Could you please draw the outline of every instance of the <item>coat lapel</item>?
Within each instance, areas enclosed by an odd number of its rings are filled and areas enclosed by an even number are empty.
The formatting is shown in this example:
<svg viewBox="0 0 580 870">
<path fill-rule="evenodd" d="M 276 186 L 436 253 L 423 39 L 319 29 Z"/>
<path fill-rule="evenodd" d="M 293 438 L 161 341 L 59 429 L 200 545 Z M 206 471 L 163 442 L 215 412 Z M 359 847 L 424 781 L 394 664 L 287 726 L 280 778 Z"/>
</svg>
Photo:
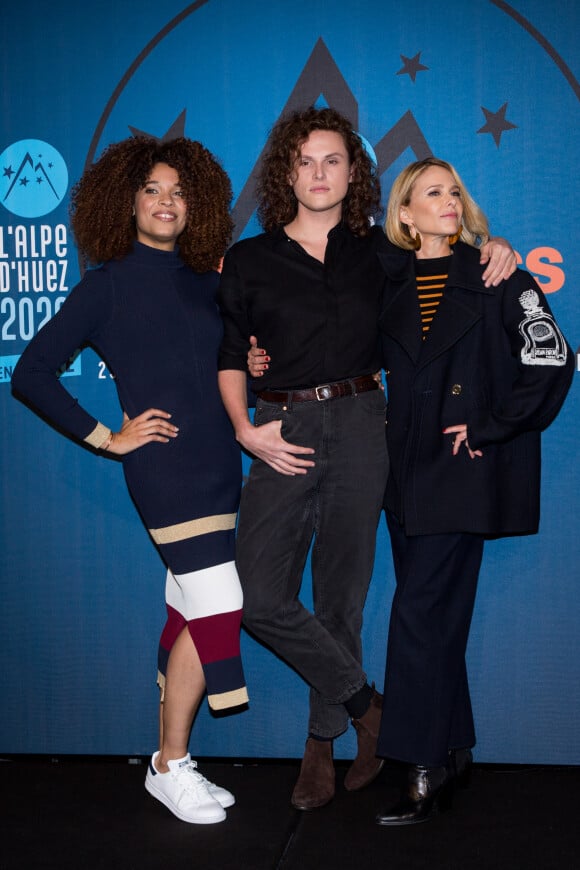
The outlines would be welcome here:
<svg viewBox="0 0 580 870">
<path fill-rule="evenodd" d="M 388 277 L 380 329 L 388 336 L 399 343 L 417 366 L 422 368 L 458 341 L 482 316 L 479 302 L 482 295 L 494 294 L 494 288 L 485 288 L 481 278 L 481 268 L 477 253 L 468 246 L 458 243 L 452 259 L 450 273 L 443 297 L 426 340 L 422 341 L 418 298 L 412 258 L 414 254 L 391 247 L 389 253 L 380 253 L 379 258 Z"/>
<path fill-rule="evenodd" d="M 474 303 L 474 293 L 447 286 L 426 339 L 422 344 L 418 366 L 422 367 L 447 350 L 457 342 L 481 317 L 480 305 Z"/>
<path fill-rule="evenodd" d="M 393 253 L 379 253 L 379 259 L 389 279 L 386 283 L 380 323 L 382 332 L 400 345 L 416 365 L 421 349 L 421 339 L 420 316 L 412 264 L 413 255 L 392 246 Z"/>
</svg>

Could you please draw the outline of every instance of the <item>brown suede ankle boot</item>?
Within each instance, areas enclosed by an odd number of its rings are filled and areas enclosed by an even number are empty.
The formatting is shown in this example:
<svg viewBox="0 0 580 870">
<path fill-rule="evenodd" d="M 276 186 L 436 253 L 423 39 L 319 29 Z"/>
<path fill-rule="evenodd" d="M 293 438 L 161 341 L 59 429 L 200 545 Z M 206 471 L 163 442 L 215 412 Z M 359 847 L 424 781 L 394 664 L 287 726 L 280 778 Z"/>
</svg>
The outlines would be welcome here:
<svg viewBox="0 0 580 870">
<path fill-rule="evenodd" d="M 357 754 L 355 759 L 345 775 L 344 785 L 347 790 L 352 791 L 362 789 L 376 778 L 383 766 L 384 760 L 376 756 L 377 742 L 382 710 L 382 697 L 373 687 L 373 694 L 370 705 L 367 711 L 361 718 L 351 720 L 357 732 Z"/>
<path fill-rule="evenodd" d="M 321 741 L 308 737 L 298 779 L 292 795 L 291 803 L 294 808 L 306 811 L 322 807 L 331 801 L 335 793 L 335 773 L 332 752 L 332 741 Z"/>
</svg>

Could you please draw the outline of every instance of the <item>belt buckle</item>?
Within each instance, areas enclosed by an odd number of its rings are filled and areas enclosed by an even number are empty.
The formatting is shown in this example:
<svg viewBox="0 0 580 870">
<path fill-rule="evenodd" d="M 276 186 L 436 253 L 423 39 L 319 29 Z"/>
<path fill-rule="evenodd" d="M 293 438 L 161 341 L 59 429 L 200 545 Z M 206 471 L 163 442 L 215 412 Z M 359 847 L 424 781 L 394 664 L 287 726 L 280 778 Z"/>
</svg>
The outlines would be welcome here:
<svg viewBox="0 0 580 870">
<path fill-rule="evenodd" d="M 317 401 L 324 401 L 332 398 L 332 388 L 330 384 L 318 385 L 320 386 L 315 387 L 315 390 Z"/>
</svg>

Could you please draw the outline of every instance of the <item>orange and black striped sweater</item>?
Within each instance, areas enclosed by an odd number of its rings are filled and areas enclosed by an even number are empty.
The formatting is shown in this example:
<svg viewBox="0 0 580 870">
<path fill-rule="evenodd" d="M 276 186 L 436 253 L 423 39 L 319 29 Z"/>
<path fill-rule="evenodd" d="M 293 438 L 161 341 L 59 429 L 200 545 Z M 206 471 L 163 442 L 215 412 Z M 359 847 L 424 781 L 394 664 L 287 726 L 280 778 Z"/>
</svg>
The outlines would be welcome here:
<svg viewBox="0 0 580 870">
<path fill-rule="evenodd" d="M 422 336 L 425 341 L 442 298 L 448 278 L 451 254 L 445 257 L 432 259 L 415 259 L 415 268 L 418 298 L 420 311 Z"/>
</svg>

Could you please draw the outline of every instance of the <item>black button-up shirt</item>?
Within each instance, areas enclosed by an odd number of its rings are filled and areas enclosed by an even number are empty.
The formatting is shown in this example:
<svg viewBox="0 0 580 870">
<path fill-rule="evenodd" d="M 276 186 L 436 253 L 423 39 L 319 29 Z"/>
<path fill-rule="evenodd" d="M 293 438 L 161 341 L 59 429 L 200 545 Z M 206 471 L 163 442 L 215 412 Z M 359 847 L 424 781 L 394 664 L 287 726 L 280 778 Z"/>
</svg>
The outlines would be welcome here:
<svg viewBox="0 0 580 870">
<path fill-rule="evenodd" d="M 310 255 L 281 228 L 236 243 L 225 256 L 218 297 L 224 323 L 224 335 L 219 358 L 219 368 L 247 371 L 247 354 L 250 334 L 255 336 L 271 357 L 268 372 L 252 382 L 253 389 L 298 389 L 373 373 L 381 368 L 378 324 L 384 275 L 376 253 L 384 240 L 383 230 L 374 226 L 368 236 L 359 238 L 341 224 L 329 232 L 324 264 Z"/>
</svg>

